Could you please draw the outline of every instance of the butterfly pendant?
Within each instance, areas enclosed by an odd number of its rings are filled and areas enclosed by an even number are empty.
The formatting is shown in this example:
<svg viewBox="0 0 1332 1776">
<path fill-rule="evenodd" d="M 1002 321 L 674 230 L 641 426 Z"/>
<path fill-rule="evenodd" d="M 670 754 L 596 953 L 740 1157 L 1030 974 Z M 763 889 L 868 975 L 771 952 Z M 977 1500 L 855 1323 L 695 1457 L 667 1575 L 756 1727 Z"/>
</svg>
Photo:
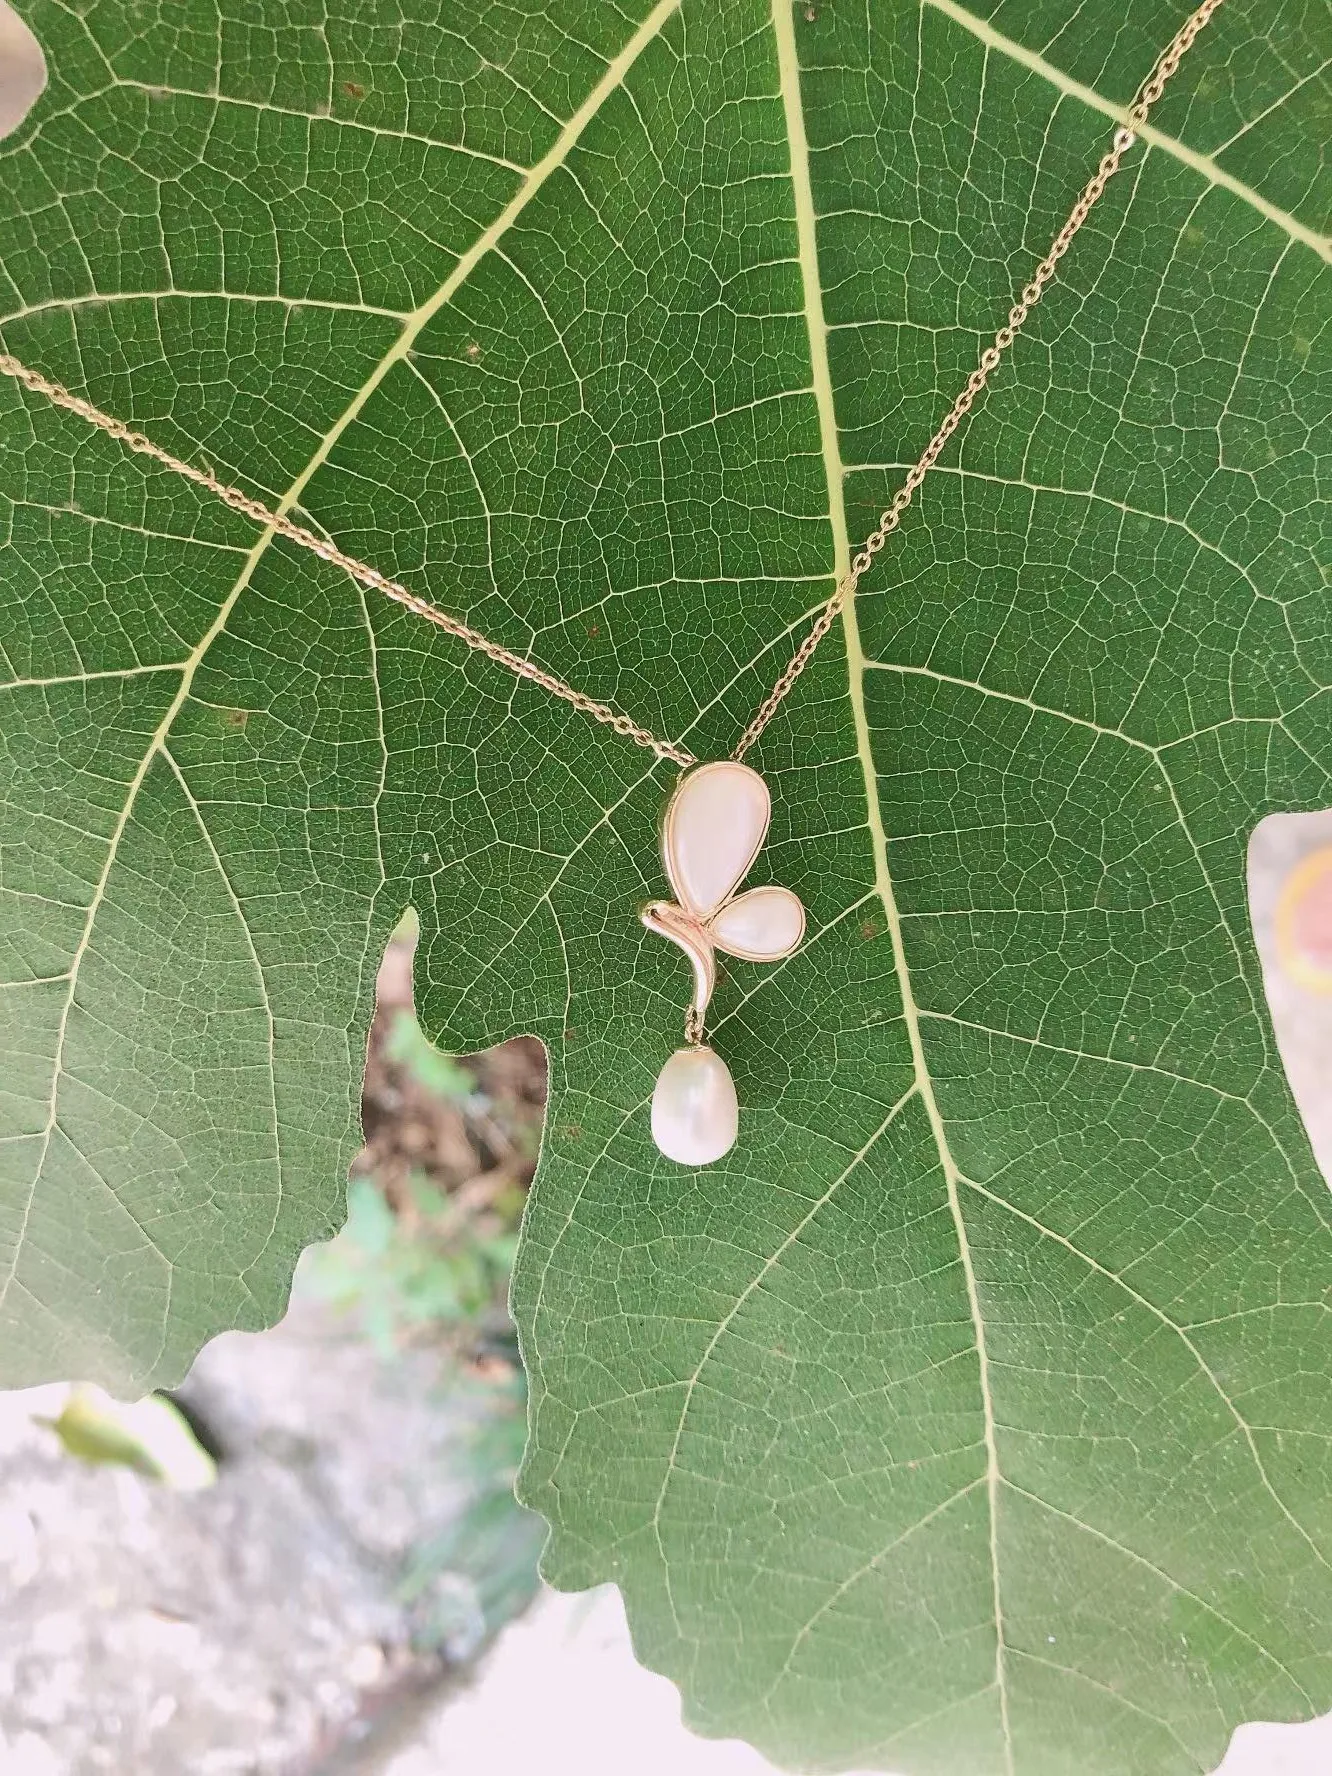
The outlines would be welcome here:
<svg viewBox="0 0 1332 1776">
<path fill-rule="evenodd" d="M 763 886 L 736 893 L 764 844 L 770 820 L 771 800 L 765 780 L 751 768 L 735 761 L 717 761 L 693 768 L 681 779 L 666 809 L 662 831 L 662 862 L 677 901 L 654 901 L 641 913 L 644 926 L 678 944 L 693 964 L 695 988 L 687 1025 L 692 1044 L 676 1051 L 664 1065 L 653 1092 L 651 1122 L 654 1141 L 666 1156 L 686 1165 L 706 1165 L 720 1159 L 734 1143 L 739 1123 L 735 1085 L 723 1060 L 702 1041 L 705 1014 L 715 986 L 717 950 L 750 962 L 774 962 L 795 953 L 804 937 L 805 915 L 801 900 L 785 887 Z"/>
</svg>

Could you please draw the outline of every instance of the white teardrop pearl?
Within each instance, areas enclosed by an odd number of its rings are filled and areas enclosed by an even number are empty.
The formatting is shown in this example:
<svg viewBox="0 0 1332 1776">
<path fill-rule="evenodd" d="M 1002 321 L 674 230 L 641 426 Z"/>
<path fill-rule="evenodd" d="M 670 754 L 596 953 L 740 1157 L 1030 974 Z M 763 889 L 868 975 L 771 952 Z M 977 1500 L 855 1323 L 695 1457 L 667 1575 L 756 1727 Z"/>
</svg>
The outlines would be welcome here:
<svg viewBox="0 0 1332 1776">
<path fill-rule="evenodd" d="M 738 1130 L 738 1104 L 734 1083 L 726 1065 L 710 1047 L 704 1045 L 679 1049 L 666 1061 L 654 1088 L 651 1109 L 651 1128 L 654 1141 L 665 1156 L 684 1165 L 701 1166 L 717 1161 L 734 1145 Z"/>
</svg>

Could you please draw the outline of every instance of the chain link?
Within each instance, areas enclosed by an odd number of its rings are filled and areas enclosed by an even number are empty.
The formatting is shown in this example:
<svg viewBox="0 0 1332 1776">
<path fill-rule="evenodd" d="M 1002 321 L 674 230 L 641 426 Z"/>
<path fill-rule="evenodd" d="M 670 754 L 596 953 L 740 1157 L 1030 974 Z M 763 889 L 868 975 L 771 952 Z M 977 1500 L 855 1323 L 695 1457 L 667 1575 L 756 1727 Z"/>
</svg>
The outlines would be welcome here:
<svg viewBox="0 0 1332 1776">
<path fill-rule="evenodd" d="M 1106 187 L 1187 51 L 1223 0 L 1203 0 L 1163 53 L 1054 241 L 941 424 L 850 565 L 850 571 L 834 591 L 740 739 L 732 756 L 740 760 L 761 734 L 852 596 L 858 583 L 894 531 L 923 480 L 984 389 L 1051 279 L 1072 241 Z M 32 391 L 213 494 L 226 505 L 328 562 L 527 681 L 543 689 L 645 749 L 686 768 L 698 761 L 685 747 L 657 737 L 623 713 L 586 695 L 524 656 L 506 648 L 282 513 L 222 481 L 210 468 L 201 468 L 169 453 L 146 436 L 8 354 L 0 354 L 0 371 Z M 702 1040 L 702 1021 L 688 1039 Z"/>
</svg>

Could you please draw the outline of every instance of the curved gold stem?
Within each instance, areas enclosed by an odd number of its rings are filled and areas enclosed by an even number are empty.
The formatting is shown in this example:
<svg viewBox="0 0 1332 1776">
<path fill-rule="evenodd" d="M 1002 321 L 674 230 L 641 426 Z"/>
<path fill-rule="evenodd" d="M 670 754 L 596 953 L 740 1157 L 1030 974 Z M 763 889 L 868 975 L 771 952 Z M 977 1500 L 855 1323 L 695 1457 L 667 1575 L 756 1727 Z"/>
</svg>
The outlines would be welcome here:
<svg viewBox="0 0 1332 1776">
<path fill-rule="evenodd" d="M 715 984 L 715 951 L 711 938 L 704 928 L 675 904 L 657 900 L 645 907 L 641 915 L 642 922 L 646 928 L 668 939 L 684 951 L 693 965 L 695 982 L 693 1008 L 700 1030 Z"/>
</svg>

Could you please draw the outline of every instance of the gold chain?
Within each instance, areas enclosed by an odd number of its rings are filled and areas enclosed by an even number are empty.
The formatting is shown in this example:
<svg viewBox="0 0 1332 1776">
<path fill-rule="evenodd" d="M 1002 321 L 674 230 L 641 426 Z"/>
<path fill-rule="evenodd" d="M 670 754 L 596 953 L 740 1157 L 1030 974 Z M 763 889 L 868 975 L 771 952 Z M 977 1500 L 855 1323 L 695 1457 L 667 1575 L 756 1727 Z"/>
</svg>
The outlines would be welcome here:
<svg viewBox="0 0 1332 1776">
<path fill-rule="evenodd" d="M 732 756 L 739 761 L 755 742 L 809 662 L 878 552 L 882 549 L 946 444 L 985 388 L 989 378 L 1016 337 L 1084 222 L 1136 139 L 1134 131 L 1142 126 L 1191 44 L 1223 1 L 1205 0 L 1172 40 L 1128 113 L 1126 126 L 1116 130 L 1112 143 L 1008 316 L 1007 324 L 1000 328 L 948 413 L 853 560 L 849 572 L 822 609 L 801 644 L 739 740 Z"/>
<path fill-rule="evenodd" d="M 7 354 L 0 354 L 0 371 L 121 441 L 132 451 L 145 455 L 211 492 L 226 505 L 340 568 L 365 586 L 370 587 L 481 652 L 521 678 L 529 680 L 640 745 L 685 767 L 698 761 L 684 749 L 654 736 L 627 716 L 577 690 L 563 680 L 444 611 L 312 531 L 220 480 L 211 469 L 197 467 L 171 454 L 144 435 Z"/>
<path fill-rule="evenodd" d="M 948 413 L 862 547 L 740 739 L 732 756 L 740 760 L 760 735 L 811 659 L 874 559 L 898 525 L 912 498 L 1019 332 L 1097 200 L 1101 196 L 1186 52 L 1223 0 L 1204 0 L 1175 36 L 1141 90 L 1103 158 L 1050 247 Z M 698 761 L 684 746 L 658 738 L 621 712 L 582 693 L 557 676 L 493 640 L 286 516 L 222 481 L 213 471 L 177 458 L 147 437 L 8 354 L 0 354 L 0 371 L 23 386 L 212 493 L 226 505 L 312 553 L 482 653 L 524 680 L 530 681 L 641 746 L 686 768 Z"/>
</svg>

